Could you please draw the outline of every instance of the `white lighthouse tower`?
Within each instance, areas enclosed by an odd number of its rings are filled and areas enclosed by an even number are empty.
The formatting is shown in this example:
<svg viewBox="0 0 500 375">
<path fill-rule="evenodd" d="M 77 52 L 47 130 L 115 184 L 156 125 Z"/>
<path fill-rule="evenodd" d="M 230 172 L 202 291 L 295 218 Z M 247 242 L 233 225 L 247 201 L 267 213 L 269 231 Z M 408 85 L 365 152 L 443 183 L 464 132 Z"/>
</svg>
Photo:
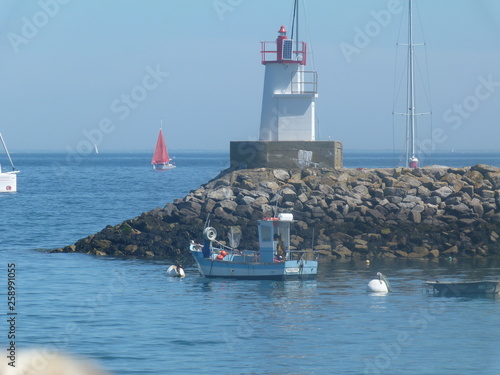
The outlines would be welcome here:
<svg viewBox="0 0 500 375">
<path fill-rule="evenodd" d="M 316 141 L 316 130 L 315 101 L 317 96 L 317 75 L 315 71 L 308 71 L 304 70 L 307 60 L 307 43 L 288 39 L 285 27 L 281 26 L 277 39 L 273 42 L 262 42 L 262 63 L 265 67 L 265 73 L 262 106 L 260 130 L 260 141 Z"/>
<path fill-rule="evenodd" d="M 303 168 L 307 167 L 342 168 L 342 141 L 317 141 L 316 125 L 317 72 L 304 69 L 307 62 L 307 44 L 298 38 L 299 22 L 299 0 L 295 0 L 290 38 L 288 38 L 285 27 L 281 26 L 276 40 L 271 42 L 261 42 L 261 61 L 265 68 L 265 72 L 261 116 L 259 141 L 230 141 L 230 155 L 231 167 L 236 169 L 261 168 Z"/>
</svg>

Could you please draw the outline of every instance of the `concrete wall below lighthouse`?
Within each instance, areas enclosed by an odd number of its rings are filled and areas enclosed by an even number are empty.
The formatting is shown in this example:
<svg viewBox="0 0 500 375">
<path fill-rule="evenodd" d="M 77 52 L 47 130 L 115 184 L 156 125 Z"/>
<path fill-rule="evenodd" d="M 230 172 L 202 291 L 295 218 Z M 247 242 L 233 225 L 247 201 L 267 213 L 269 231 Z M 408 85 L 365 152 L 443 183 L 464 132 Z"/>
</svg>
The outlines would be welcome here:
<svg viewBox="0 0 500 375">
<path fill-rule="evenodd" d="M 231 167 L 236 169 L 257 168 L 265 167 L 268 168 L 299 168 L 308 167 L 331 168 L 342 168 L 343 164 L 342 155 L 342 143 L 338 141 L 230 141 L 230 155 Z"/>
</svg>

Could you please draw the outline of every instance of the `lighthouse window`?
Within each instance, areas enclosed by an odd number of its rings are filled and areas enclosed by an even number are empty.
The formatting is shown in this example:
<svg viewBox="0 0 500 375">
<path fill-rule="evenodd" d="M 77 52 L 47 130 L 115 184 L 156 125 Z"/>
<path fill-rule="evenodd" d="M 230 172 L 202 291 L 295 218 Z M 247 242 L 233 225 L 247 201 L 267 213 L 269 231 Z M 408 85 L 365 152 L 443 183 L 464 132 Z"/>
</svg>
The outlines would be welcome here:
<svg viewBox="0 0 500 375">
<path fill-rule="evenodd" d="M 282 58 L 285 60 L 291 60 L 292 58 L 293 40 L 283 40 Z"/>
</svg>

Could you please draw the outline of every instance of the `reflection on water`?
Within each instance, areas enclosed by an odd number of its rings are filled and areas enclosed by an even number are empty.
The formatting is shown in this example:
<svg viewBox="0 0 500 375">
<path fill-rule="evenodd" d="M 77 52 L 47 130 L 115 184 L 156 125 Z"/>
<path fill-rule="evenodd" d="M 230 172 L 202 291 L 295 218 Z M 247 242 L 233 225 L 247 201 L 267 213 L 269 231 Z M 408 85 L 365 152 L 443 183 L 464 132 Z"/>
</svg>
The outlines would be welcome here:
<svg viewBox="0 0 500 375">
<path fill-rule="evenodd" d="M 60 349 L 94 358 L 114 373 L 126 375 L 137 373 L 164 375 L 165 368 L 175 368 L 175 374 L 240 374 L 244 373 L 303 374 L 361 374 L 371 368 L 383 374 L 449 374 L 464 373 L 462 369 L 482 368 L 480 374 L 497 375 L 497 367 L 485 365 L 485 360 L 499 354 L 496 348 L 500 327 L 494 324 L 500 312 L 499 298 L 436 298 L 424 295 L 422 288 L 423 281 L 439 279 L 500 278 L 498 261 L 382 261 L 373 260 L 369 266 L 362 260 L 320 262 L 317 280 L 281 282 L 200 278 L 195 268 L 188 268 L 186 278 L 171 278 L 166 275 L 167 262 L 100 258 L 77 254 L 48 254 L 27 251 L 15 260 L 23 271 L 20 277 L 22 324 L 19 348 L 45 344 L 48 339 Z M 393 292 L 381 295 L 366 292 L 367 283 L 380 271 L 391 281 Z M 442 359 L 455 356 L 457 341 L 471 352 L 450 363 Z M 75 333 L 64 335 L 67 325 L 76 325 Z M 386 358 L 380 348 L 386 347 L 394 353 Z"/>
</svg>

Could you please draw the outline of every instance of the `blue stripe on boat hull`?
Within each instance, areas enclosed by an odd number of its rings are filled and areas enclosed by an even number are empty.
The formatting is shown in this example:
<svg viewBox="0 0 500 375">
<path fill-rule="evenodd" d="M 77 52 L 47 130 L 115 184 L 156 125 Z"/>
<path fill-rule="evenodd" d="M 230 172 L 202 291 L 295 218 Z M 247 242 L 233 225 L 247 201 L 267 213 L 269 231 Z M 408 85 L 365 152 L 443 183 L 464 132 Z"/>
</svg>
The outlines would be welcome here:
<svg viewBox="0 0 500 375">
<path fill-rule="evenodd" d="M 297 280 L 312 280 L 316 278 L 316 274 L 305 274 L 301 275 L 287 275 L 265 276 L 266 275 L 260 276 L 217 276 L 201 275 L 207 278 L 215 279 L 218 278 L 230 279 L 247 280 L 269 280 L 274 281 Z"/>
<path fill-rule="evenodd" d="M 293 279 L 297 280 L 314 279 L 317 273 L 318 261 L 308 261 L 304 260 L 267 263 L 239 262 L 235 262 L 220 260 L 216 260 L 209 258 L 204 258 L 202 252 L 198 251 L 193 251 L 192 253 L 197 263 L 200 274 L 205 277 L 210 278 L 218 277 L 236 279 L 249 279 L 286 280 Z"/>
</svg>

